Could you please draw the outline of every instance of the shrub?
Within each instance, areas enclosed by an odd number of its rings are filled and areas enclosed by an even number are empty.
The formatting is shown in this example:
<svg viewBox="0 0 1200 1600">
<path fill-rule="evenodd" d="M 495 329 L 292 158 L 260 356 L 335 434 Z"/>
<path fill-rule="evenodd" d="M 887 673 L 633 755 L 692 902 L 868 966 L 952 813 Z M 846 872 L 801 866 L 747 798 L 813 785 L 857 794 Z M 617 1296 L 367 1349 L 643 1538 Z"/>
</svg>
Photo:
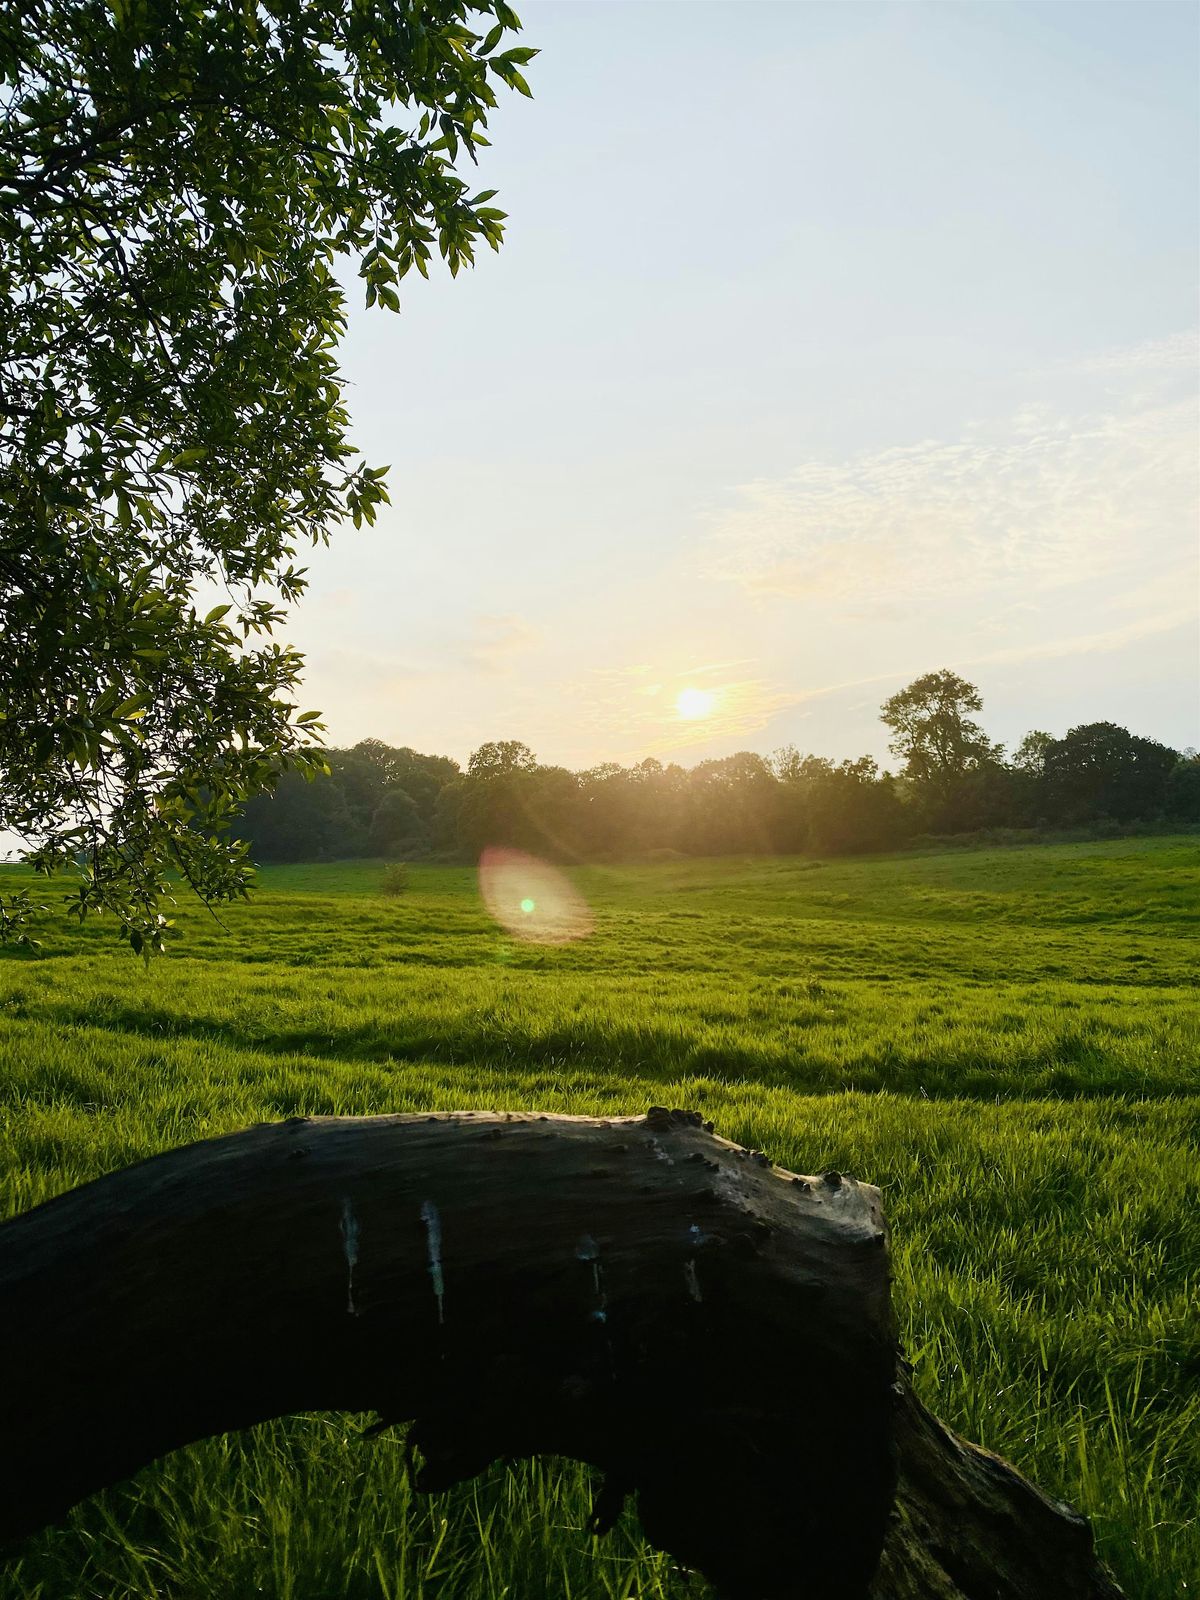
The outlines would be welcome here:
<svg viewBox="0 0 1200 1600">
<path fill-rule="evenodd" d="M 409 886 L 408 879 L 408 868 L 406 864 L 396 863 L 386 867 L 381 884 L 381 892 L 388 896 L 398 896 L 406 892 Z"/>
</svg>

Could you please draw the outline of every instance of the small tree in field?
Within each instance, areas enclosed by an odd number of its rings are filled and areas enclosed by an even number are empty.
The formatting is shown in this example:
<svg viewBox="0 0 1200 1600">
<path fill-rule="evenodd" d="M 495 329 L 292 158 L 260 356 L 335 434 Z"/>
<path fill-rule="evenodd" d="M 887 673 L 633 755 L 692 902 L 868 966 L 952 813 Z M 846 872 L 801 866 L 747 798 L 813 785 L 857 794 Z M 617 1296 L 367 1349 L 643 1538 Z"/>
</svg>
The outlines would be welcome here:
<svg viewBox="0 0 1200 1600">
<path fill-rule="evenodd" d="M 19 834 L 39 869 L 80 868 L 76 911 L 113 910 L 136 949 L 159 948 L 165 924 L 157 905 L 173 870 L 213 902 L 244 894 L 250 872 L 244 847 L 226 832 L 238 805 L 290 767 L 312 772 L 318 715 L 294 704 L 302 659 L 269 636 L 306 583 L 296 552 L 344 522 L 371 522 L 385 498 L 383 472 L 355 459 L 336 350 L 347 319 L 337 262 L 355 260 L 369 304 L 398 309 L 398 281 L 440 254 L 454 273 L 501 240 L 503 215 L 454 172 L 455 161 L 476 156 L 498 81 L 528 93 L 519 69 L 535 51 L 500 47 L 519 19 L 500 0 L 31 0 L 0 24 L 0 655 L 0 829 Z M 20 929 L 23 904 L 0 898 L 0 936 Z"/>
</svg>

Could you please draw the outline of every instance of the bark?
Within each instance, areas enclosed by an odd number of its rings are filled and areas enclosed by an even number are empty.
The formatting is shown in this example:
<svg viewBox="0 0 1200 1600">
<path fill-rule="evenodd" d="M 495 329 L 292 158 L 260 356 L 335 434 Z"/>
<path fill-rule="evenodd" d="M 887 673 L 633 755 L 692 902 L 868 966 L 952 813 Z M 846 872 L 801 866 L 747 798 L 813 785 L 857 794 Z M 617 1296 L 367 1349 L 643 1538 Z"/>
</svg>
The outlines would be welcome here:
<svg viewBox="0 0 1200 1600">
<path fill-rule="evenodd" d="M 15 1541 L 176 1446 L 299 1409 L 375 1410 L 384 1422 L 411 1422 L 421 1488 L 436 1489 L 477 1473 L 492 1461 L 550 1453 L 586 1460 L 606 1474 L 593 1524 L 601 1532 L 632 1493 L 648 1538 L 706 1576 L 728 1600 L 793 1600 L 816 1594 L 861 1600 L 1104 1600 L 1119 1593 L 1094 1561 L 1087 1524 L 931 1418 L 908 1388 L 891 1321 L 887 1236 L 877 1189 L 836 1173 L 801 1178 L 719 1138 L 694 1114 L 653 1109 L 645 1118 L 608 1120 L 490 1114 L 290 1120 L 176 1150 L 86 1185 L 0 1226 L 0 1537 Z"/>
</svg>

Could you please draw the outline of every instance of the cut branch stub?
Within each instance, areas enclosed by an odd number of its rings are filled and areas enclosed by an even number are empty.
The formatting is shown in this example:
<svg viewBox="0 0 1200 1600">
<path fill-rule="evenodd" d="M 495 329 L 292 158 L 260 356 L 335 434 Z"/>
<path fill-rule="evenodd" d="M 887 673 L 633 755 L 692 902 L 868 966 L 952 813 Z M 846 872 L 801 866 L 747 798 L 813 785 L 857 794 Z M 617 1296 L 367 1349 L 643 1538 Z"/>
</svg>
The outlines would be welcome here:
<svg viewBox="0 0 1200 1600">
<path fill-rule="evenodd" d="M 412 1421 L 421 1488 L 438 1488 L 475 1474 L 494 1460 L 553 1453 L 589 1461 L 607 1475 L 595 1526 L 607 1524 L 632 1492 L 647 1536 L 735 1600 L 788 1600 L 811 1593 L 841 1596 L 1097 1597 L 1107 1594 L 1074 1520 L 1051 1507 L 1045 1530 L 1068 1529 L 1076 1588 L 977 1587 L 970 1565 L 921 1576 L 955 1554 L 978 1514 L 1013 1573 L 1029 1571 L 1008 1547 L 1023 1536 L 996 1509 L 1046 1501 L 1002 1464 L 1004 1481 L 961 1468 L 963 1446 L 922 1411 L 899 1375 L 889 1296 L 887 1239 L 877 1190 L 836 1173 L 801 1179 L 713 1135 L 698 1115 L 654 1109 L 647 1117 L 612 1121 L 489 1114 L 292 1120 L 180 1149 L 86 1185 L 0 1227 L 0 1370 L 19 1377 L 0 1394 L 0 1536 L 17 1539 L 176 1446 L 297 1409 L 376 1410 L 384 1422 Z"/>
</svg>

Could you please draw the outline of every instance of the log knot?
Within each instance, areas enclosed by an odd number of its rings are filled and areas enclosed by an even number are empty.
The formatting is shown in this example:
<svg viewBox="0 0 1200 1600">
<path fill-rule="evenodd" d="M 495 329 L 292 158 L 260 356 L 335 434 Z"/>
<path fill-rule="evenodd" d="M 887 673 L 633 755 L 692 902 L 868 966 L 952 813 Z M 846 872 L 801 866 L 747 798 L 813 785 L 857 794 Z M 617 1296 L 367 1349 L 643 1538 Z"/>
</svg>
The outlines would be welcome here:
<svg viewBox="0 0 1200 1600">
<path fill-rule="evenodd" d="M 713 1124 L 705 1122 L 701 1113 L 680 1108 L 669 1109 L 661 1106 L 651 1106 L 647 1111 L 644 1119 L 646 1128 L 653 1132 L 663 1132 L 678 1128 L 689 1127 L 702 1128 L 708 1132 L 713 1132 Z"/>
</svg>

